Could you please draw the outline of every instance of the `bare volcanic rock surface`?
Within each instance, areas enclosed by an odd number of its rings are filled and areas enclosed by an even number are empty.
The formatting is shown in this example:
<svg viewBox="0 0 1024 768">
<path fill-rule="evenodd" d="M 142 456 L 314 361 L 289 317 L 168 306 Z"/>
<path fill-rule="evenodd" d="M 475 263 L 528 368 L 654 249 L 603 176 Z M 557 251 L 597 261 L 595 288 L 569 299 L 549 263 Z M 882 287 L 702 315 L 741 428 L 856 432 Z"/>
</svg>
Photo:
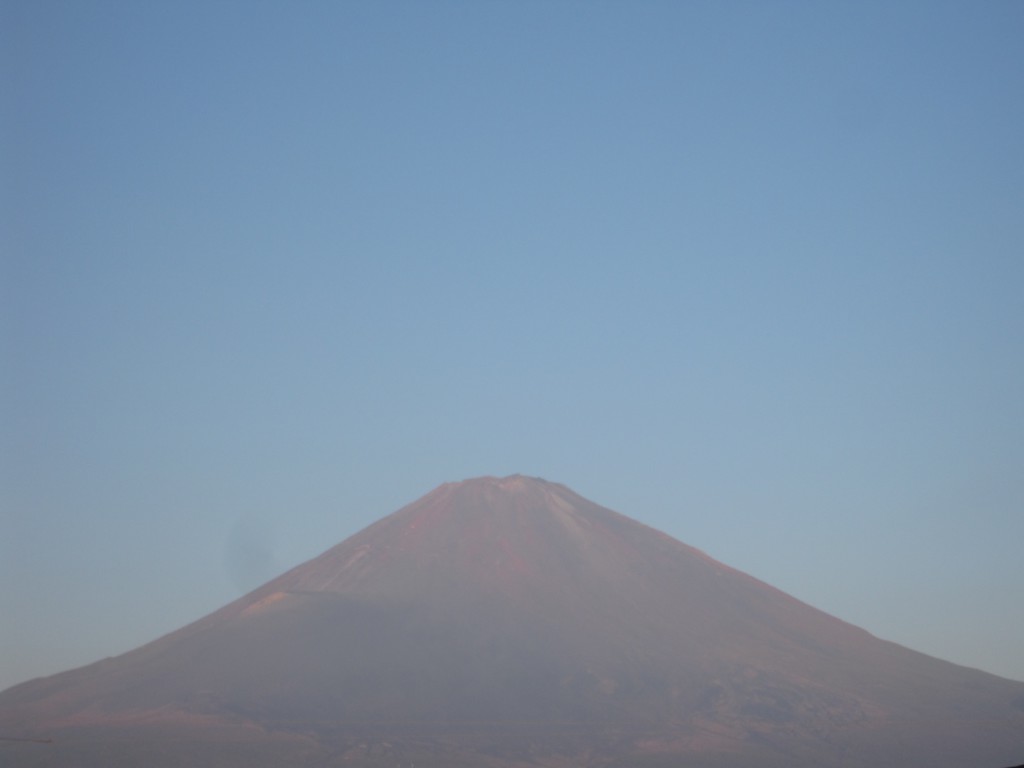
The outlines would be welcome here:
<svg viewBox="0 0 1024 768">
<path fill-rule="evenodd" d="M 544 480 L 514 476 L 447 484 L 216 612 L 132 652 L 0 692 L 0 736 L 38 741 L 0 741 L 0 764 L 51 766 L 185 765 L 202 766 L 567 766 L 843 766 L 847 767 L 1009 765 L 1024 759 L 1024 685 L 931 658 L 872 636 L 708 557 L 692 547 Z"/>
</svg>

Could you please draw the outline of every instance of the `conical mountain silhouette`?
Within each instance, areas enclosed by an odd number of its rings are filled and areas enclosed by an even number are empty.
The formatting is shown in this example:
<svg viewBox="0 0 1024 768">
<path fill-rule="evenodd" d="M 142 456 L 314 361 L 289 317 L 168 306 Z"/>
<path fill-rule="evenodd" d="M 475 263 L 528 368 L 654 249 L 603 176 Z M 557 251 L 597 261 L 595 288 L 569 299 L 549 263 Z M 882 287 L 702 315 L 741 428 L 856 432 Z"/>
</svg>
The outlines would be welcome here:
<svg viewBox="0 0 1024 768">
<path fill-rule="evenodd" d="M 53 738 L 52 744 L 11 742 L 0 749 L 30 765 L 386 766 L 526 766 L 844 766 L 848 767 L 1010 765 L 1024 757 L 1024 685 L 931 658 L 872 636 L 706 556 L 681 542 L 543 480 L 513 476 L 447 484 L 213 614 L 120 657 L 11 688 L 0 695 L 0 732 L 22 738 Z"/>
</svg>

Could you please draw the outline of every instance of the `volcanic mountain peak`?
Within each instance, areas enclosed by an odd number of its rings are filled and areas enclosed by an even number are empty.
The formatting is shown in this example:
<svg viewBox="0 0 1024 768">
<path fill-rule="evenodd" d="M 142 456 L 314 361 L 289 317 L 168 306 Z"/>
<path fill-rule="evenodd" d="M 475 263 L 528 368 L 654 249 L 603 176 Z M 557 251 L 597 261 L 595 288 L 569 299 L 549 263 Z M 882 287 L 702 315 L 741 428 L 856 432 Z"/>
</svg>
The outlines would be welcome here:
<svg viewBox="0 0 1024 768">
<path fill-rule="evenodd" d="M 413 598 L 418 601 L 446 600 L 467 590 L 512 592 L 544 588 L 564 580 L 566 569 L 573 570 L 576 582 L 586 573 L 598 583 L 615 578 L 614 569 L 621 569 L 643 539 L 656 538 L 673 547 L 690 550 L 672 539 L 580 497 L 562 485 L 520 475 L 501 478 L 485 477 L 443 484 L 421 498 L 372 525 L 318 557 L 280 577 L 249 596 L 262 601 L 273 591 L 322 591 Z"/>
<path fill-rule="evenodd" d="M 209 616 L 125 655 L 0 692 L 0 732 L 67 742 L 47 766 L 108 766 L 111 742 L 137 757 L 122 764 L 380 766 L 411 762 L 428 766 L 671 765 L 884 768 L 907 765 L 1013 764 L 1024 751 L 1024 685 L 952 665 L 879 640 L 665 535 L 543 479 L 515 475 L 449 482 Z"/>
<path fill-rule="evenodd" d="M 541 479 L 518 474 L 503 477 L 484 476 L 456 482 L 445 483 L 421 499 L 424 503 L 429 500 L 452 507 L 471 507 L 474 514 L 508 514 L 517 512 L 564 511 L 589 503 L 564 486 Z"/>
<path fill-rule="evenodd" d="M 541 478 L 532 477 L 516 473 L 504 477 L 490 476 L 481 476 L 453 482 L 446 482 L 440 488 L 460 488 L 485 486 L 510 491 L 521 491 L 529 488 L 548 487 L 560 487 Z"/>
</svg>

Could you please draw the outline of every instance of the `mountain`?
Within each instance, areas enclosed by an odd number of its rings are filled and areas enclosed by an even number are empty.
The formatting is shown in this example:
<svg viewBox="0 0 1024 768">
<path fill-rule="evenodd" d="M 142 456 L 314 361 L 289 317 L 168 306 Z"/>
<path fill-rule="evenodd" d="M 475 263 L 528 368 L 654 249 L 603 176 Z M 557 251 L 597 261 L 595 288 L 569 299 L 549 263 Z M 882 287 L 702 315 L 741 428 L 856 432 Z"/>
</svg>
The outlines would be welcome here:
<svg viewBox="0 0 1024 768">
<path fill-rule="evenodd" d="M 560 485 L 520 475 L 447 484 L 225 607 L 177 631 L 121 656 L 11 688 L 0 694 L 0 733 L 11 740 L 0 742 L 0 764 L 41 766 L 406 766 L 545 766 L 743 768 L 884 768 L 899 766 L 1006 766 L 1024 759 L 1024 684 L 944 662 L 882 640 L 820 611 L 655 530 L 591 502 Z"/>
</svg>

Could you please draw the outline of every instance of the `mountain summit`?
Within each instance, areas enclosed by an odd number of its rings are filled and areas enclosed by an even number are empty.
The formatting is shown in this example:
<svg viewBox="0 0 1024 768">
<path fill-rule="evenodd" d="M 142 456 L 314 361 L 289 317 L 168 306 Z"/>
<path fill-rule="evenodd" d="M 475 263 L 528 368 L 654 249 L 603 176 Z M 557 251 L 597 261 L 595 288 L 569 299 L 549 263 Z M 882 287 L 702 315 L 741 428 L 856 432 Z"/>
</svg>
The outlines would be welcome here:
<svg viewBox="0 0 1024 768">
<path fill-rule="evenodd" d="M 447 484 L 201 620 L 121 656 L 0 692 L 0 735 L 50 742 L 0 742 L 0 753 L 39 766 L 271 766 L 583 766 L 848 767 L 1010 765 L 1024 757 L 1024 685 L 937 660 L 882 640 L 824 613 L 655 530 L 587 500 L 562 485 L 517 475 Z"/>
</svg>

